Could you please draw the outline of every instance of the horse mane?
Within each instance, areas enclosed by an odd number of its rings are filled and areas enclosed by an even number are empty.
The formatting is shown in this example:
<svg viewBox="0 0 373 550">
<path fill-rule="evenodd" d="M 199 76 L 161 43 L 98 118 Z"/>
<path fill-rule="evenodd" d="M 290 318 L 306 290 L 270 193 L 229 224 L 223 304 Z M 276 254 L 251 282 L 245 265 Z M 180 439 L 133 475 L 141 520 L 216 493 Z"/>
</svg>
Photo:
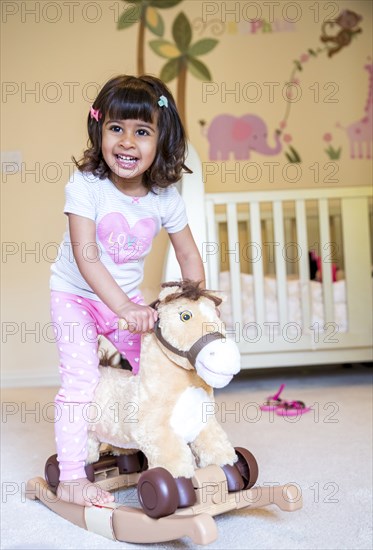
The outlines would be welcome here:
<svg viewBox="0 0 373 550">
<path fill-rule="evenodd" d="M 213 301 L 216 307 L 222 303 L 222 299 L 216 296 L 209 291 L 200 287 L 201 281 L 193 281 L 189 279 L 185 279 L 181 281 L 163 283 L 161 286 L 163 288 L 174 287 L 178 287 L 180 291 L 167 295 L 164 300 L 165 303 L 168 303 L 176 299 L 183 298 L 189 299 L 196 302 L 199 298 L 204 297 L 209 299 Z M 159 300 L 154 304 L 158 305 L 160 303 Z"/>
</svg>

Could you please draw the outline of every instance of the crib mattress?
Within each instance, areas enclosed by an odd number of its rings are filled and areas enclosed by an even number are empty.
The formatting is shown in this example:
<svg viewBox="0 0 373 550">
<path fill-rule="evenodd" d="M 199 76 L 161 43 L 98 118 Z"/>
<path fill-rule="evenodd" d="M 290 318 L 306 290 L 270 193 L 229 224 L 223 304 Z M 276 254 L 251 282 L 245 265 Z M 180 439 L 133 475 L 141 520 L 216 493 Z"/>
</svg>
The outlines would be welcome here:
<svg viewBox="0 0 373 550">
<path fill-rule="evenodd" d="M 299 328 L 305 331 L 315 330 L 326 331 L 330 329 L 330 323 L 326 327 L 324 319 L 323 290 L 321 282 L 310 281 L 310 301 L 311 319 L 310 326 L 305 327 L 302 319 L 301 284 L 299 279 L 292 277 L 286 281 L 288 319 L 289 331 L 293 329 L 295 333 Z M 241 298 L 242 320 L 245 325 L 252 325 L 252 331 L 255 332 L 255 308 L 254 279 L 253 275 L 241 273 Z M 348 328 L 346 293 L 346 281 L 342 279 L 333 283 L 334 319 L 335 329 L 339 332 L 347 332 Z M 279 312 L 277 296 L 277 279 L 273 276 L 265 276 L 264 283 L 265 322 L 273 324 L 272 328 L 279 324 Z M 233 327 L 235 321 L 232 317 L 230 278 L 230 273 L 226 271 L 219 274 L 219 289 L 226 298 L 220 307 L 221 317 L 227 328 Z"/>
</svg>

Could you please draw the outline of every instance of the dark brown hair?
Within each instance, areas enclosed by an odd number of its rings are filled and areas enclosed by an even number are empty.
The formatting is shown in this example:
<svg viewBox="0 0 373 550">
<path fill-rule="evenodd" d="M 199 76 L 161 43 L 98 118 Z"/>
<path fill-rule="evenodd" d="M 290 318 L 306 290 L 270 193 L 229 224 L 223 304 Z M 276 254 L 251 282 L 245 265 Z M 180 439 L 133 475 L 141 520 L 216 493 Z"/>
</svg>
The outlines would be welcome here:
<svg viewBox="0 0 373 550">
<path fill-rule="evenodd" d="M 102 179 L 109 176 L 111 171 L 104 159 L 101 152 L 102 126 L 106 118 L 110 118 L 114 120 L 137 119 L 146 122 L 153 122 L 154 112 L 158 114 L 157 124 L 159 133 L 156 157 L 151 167 L 144 173 L 143 182 L 147 189 L 151 190 L 153 186 L 166 187 L 176 182 L 181 178 L 183 170 L 191 172 L 184 164 L 187 150 L 186 134 L 179 116 L 172 94 L 164 83 L 159 79 L 150 75 L 145 75 L 138 77 L 126 75 L 120 75 L 109 80 L 100 91 L 92 107 L 100 112 L 100 117 L 98 121 L 89 114 L 87 123 L 89 136 L 88 147 L 84 152 L 82 157 L 78 162 L 73 156 L 73 160 L 80 172 L 90 172 Z M 158 103 L 161 95 L 165 96 L 168 102 L 168 106 L 160 107 Z"/>
</svg>

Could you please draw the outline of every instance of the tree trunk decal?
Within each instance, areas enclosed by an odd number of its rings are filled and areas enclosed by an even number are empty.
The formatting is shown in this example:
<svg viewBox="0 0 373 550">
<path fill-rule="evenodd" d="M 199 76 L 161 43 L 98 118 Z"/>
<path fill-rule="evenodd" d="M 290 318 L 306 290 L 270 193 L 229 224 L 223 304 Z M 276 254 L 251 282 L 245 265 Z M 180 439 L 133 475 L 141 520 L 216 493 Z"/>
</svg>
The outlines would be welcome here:
<svg viewBox="0 0 373 550">
<path fill-rule="evenodd" d="M 139 22 L 138 38 L 137 69 L 137 73 L 139 76 L 145 73 L 144 65 L 144 47 L 145 29 L 144 16 L 143 14 Z"/>
<path fill-rule="evenodd" d="M 186 128 L 186 90 L 187 68 L 186 62 L 183 58 L 180 63 L 180 68 L 177 85 L 177 94 L 176 99 L 178 107 L 179 114 L 185 128 Z"/>
</svg>

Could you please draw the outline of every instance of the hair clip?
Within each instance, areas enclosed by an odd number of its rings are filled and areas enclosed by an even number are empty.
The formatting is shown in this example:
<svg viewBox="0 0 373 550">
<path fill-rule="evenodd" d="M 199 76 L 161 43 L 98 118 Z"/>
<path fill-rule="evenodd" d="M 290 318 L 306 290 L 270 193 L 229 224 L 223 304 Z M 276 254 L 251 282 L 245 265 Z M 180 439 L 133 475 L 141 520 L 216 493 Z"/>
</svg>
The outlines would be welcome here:
<svg viewBox="0 0 373 550">
<path fill-rule="evenodd" d="M 161 95 L 158 101 L 158 105 L 161 107 L 164 107 L 168 108 L 168 99 L 163 95 Z"/>
<path fill-rule="evenodd" d="M 90 114 L 91 118 L 93 118 L 98 122 L 102 115 L 101 111 L 98 108 L 97 110 L 92 107 L 94 106 L 91 106 L 90 110 Z"/>
</svg>

